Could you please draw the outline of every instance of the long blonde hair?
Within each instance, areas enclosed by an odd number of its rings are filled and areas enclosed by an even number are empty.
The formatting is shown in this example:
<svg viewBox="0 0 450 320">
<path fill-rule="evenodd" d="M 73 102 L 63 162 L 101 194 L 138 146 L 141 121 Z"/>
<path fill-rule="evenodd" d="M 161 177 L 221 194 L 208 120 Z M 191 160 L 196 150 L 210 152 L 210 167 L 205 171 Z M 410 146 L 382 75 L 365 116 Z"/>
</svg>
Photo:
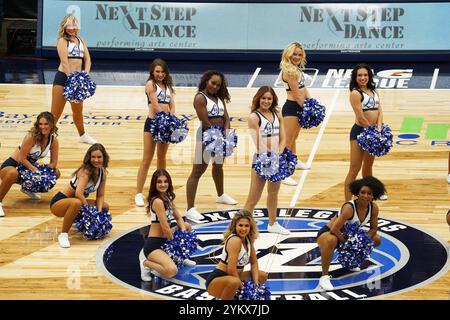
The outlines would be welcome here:
<svg viewBox="0 0 450 320">
<path fill-rule="evenodd" d="M 70 36 L 66 33 L 66 26 L 70 23 L 74 24 L 74 25 L 78 26 L 78 28 L 76 33 L 78 36 L 79 30 L 79 23 L 76 17 L 72 14 L 69 14 L 65 16 L 64 17 L 60 23 L 58 34 L 58 39 L 63 38 L 68 41 L 70 40 Z"/>
<path fill-rule="evenodd" d="M 250 223 L 250 230 L 248 235 L 248 239 L 249 237 L 251 243 L 252 243 L 257 239 L 259 234 L 258 229 L 256 225 L 256 223 L 252 215 L 249 211 L 243 210 L 239 210 L 234 216 L 228 227 L 228 228 L 224 233 L 224 243 L 226 240 L 232 234 L 236 234 L 236 226 L 237 222 L 241 219 L 247 219 Z"/>
<path fill-rule="evenodd" d="M 284 49 L 282 55 L 280 63 L 280 68 L 283 74 L 294 75 L 298 80 L 300 77 L 300 70 L 304 69 L 306 62 L 306 55 L 305 51 L 303 47 L 300 43 L 296 42 L 292 42 Z M 302 60 L 298 66 L 293 64 L 290 59 L 294 52 L 298 48 L 302 50 L 302 56 L 303 56 Z"/>
</svg>

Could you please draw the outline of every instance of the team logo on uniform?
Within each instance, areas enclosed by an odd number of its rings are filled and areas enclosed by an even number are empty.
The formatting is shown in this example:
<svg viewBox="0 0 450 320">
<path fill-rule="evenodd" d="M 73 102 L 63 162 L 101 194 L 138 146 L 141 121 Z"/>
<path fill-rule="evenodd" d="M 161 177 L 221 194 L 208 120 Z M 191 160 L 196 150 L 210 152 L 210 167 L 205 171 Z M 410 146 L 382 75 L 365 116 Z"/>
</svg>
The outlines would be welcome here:
<svg viewBox="0 0 450 320">
<path fill-rule="evenodd" d="M 272 133 L 272 125 L 271 123 L 267 123 L 264 128 L 263 130 L 264 134 L 266 134 L 267 135 Z"/>
<path fill-rule="evenodd" d="M 218 108 L 217 104 L 214 103 L 211 109 L 210 114 L 213 116 L 217 116 L 219 113 L 219 106 Z"/>
<path fill-rule="evenodd" d="M 382 238 L 381 246 L 375 248 L 370 257 L 361 267 L 361 271 L 355 272 L 344 269 L 337 261 L 334 255 L 330 269 L 331 281 L 335 289 L 328 292 L 321 291 L 318 286 L 321 270 L 320 250 L 316 243 L 317 232 L 336 214 L 336 210 L 322 209 L 296 208 L 294 209 L 279 209 L 277 221 L 291 231 L 290 235 L 284 236 L 267 232 L 268 214 L 267 209 L 256 209 L 254 213 L 260 234 L 255 244 L 259 267 L 270 274 L 265 286 L 270 288 L 272 300 L 339 300 L 364 299 L 396 294 L 428 283 L 434 280 L 445 272 L 448 256 L 445 243 L 431 235 L 411 226 L 380 217 L 378 231 Z M 174 278 L 168 279 L 156 277 L 149 284 L 140 280 L 139 257 L 149 226 L 141 227 L 107 243 L 99 251 L 98 264 L 105 274 L 128 288 L 138 290 L 144 293 L 170 299 L 205 300 L 213 299 L 206 291 L 204 284 L 207 277 L 219 261 L 222 250 L 223 233 L 237 210 L 215 211 L 204 213 L 204 219 L 194 226 L 199 239 L 199 248 L 192 258 L 198 264 L 193 267 L 183 267 Z"/>
</svg>

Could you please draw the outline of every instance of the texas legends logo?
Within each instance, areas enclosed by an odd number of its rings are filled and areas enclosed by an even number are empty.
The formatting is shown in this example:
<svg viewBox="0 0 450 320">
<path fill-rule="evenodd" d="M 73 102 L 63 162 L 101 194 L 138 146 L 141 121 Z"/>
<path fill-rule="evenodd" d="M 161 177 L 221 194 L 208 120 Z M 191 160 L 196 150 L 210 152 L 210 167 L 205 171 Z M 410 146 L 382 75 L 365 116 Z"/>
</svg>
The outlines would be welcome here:
<svg viewBox="0 0 450 320">
<path fill-rule="evenodd" d="M 344 300 L 373 298 L 395 294 L 429 283 L 447 271 L 448 254 L 445 243 L 426 233 L 411 226 L 383 218 L 379 219 L 379 232 L 382 237 L 382 244 L 374 250 L 369 259 L 362 266 L 360 272 L 351 272 L 343 268 L 334 257 L 330 269 L 330 273 L 335 290 L 328 292 L 319 291 L 318 285 L 321 269 L 320 251 L 316 243 L 316 232 L 336 214 L 336 210 L 323 209 L 296 208 L 292 210 L 279 209 L 277 221 L 292 231 L 288 237 L 267 232 L 268 214 L 267 209 L 256 209 L 254 214 L 261 234 L 255 243 L 259 267 L 269 273 L 269 278 L 265 285 L 271 290 L 271 300 Z M 138 257 L 141 251 L 149 226 L 139 228 L 109 242 L 100 250 L 97 263 L 107 276 L 132 289 L 167 299 L 211 300 L 204 286 L 205 280 L 218 262 L 222 251 L 222 236 L 236 210 L 229 211 L 215 211 L 204 213 L 204 219 L 194 226 L 200 241 L 198 250 L 192 258 L 198 263 L 195 267 L 183 267 L 173 279 L 154 278 L 151 283 L 141 282 Z"/>
</svg>

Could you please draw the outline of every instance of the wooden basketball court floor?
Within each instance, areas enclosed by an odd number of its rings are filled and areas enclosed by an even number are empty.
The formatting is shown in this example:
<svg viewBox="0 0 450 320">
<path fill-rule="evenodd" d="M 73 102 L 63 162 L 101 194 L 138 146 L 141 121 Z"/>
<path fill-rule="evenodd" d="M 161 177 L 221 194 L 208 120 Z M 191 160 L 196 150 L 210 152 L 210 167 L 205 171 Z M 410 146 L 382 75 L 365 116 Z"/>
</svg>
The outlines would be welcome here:
<svg viewBox="0 0 450 320">
<path fill-rule="evenodd" d="M 152 299 L 152 297 L 130 290 L 115 283 L 100 273 L 96 265 L 97 250 L 105 241 L 137 226 L 149 223 L 144 208 L 135 208 L 134 199 L 137 170 L 142 156 L 142 134 L 146 111 L 146 101 L 142 86 L 136 87 L 98 86 L 95 96 L 85 101 L 86 130 L 105 146 L 111 157 L 105 200 L 110 204 L 114 228 L 104 240 L 87 241 L 72 230 L 70 236 L 72 248 L 60 249 L 56 238 L 63 222 L 49 212 L 49 202 L 52 196 L 68 183 L 71 174 L 80 164 L 88 145 L 79 143 L 75 127 L 71 122 L 71 111 L 68 103 L 59 126 L 60 152 L 58 165 L 62 174 L 55 187 L 39 201 L 32 201 L 20 192 L 15 184 L 2 202 L 7 216 L 0 218 L 0 299 Z M 425 139 L 423 132 L 413 145 L 407 140 L 402 146 L 396 144 L 389 154 L 375 160 L 374 174 L 387 185 L 389 201 L 379 202 L 380 216 L 415 226 L 449 243 L 450 232 L 444 216 L 450 207 L 450 186 L 446 180 L 449 145 L 432 145 L 431 141 Z M 349 166 L 348 132 L 354 122 L 354 116 L 348 101 L 348 91 L 344 89 L 310 89 L 311 94 L 329 108 L 334 107 L 312 161 L 312 167 L 305 175 L 300 194 L 295 203 L 295 207 L 328 208 L 338 209 L 343 202 L 343 182 Z M 19 143 L 39 112 L 50 109 L 51 85 L 6 85 L 0 85 L 0 104 L 2 113 L 0 117 L 0 157 L 3 162 Z M 384 89 L 381 93 L 384 112 L 384 122 L 390 124 L 396 139 L 404 117 L 423 117 L 426 123 L 450 123 L 450 90 Z M 236 208 L 242 208 L 246 199 L 250 182 L 250 164 L 253 147 L 248 135 L 246 119 L 250 103 L 256 88 L 230 88 L 232 100 L 227 108 L 240 139 L 237 151 L 224 167 L 225 177 L 225 191 L 240 201 Z M 171 146 L 168 153 L 168 169 L 172 176 L 177 194 L 176 203 L 180 209 L 186 209 L 185 184 L 190 171 L 194 140 L 193 135 L 199 123 L 195 118 L 189 122 L 190 135 L 183 143 Z M 441 277 L 426 285 L 384 299 L 450 299 L 450 275 L 448 271 Z M 209 168 L 199 183 L 196 205 L 201 212 L 230 207 L 215 203 L 215 191 Z M 179 88 L 175 97 L 177 114 L 193 118 L 195 114 L 192 103 L 196 88 Z M 301 160 L 305 162 L 312 151 L 319 129 L 301 130 L 297 145 Z M 281 185 L 279 207 L 289 207 L 297 188 Z M 285 91 L 277 89 L 281 104 L 285 99 Z M 303 172 L 298 170 L 293 177 L 299 182 Z M 258 207 L 265 207 L 264 192 Z M 155 159 L 149 171 L 149 177 L 155 167 Z M 148 176 L 145 191 L 150 181 Z"/>
</svg>

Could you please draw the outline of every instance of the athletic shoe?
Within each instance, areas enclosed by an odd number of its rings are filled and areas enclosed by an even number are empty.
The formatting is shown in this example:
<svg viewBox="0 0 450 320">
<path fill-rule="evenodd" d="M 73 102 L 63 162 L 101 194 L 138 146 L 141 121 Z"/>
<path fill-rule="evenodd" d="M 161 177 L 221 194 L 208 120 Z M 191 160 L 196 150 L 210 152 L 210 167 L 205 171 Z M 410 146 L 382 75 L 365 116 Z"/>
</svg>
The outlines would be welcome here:
<svg viewBox="0 0 450 320">
<path fill-rule="evenodd" d="M 330 291 L 334 289 L 334 288 L 330 281 L 331 276 L 327 275 L 323 275 L 325 276 L 321 276 L 319 280 L 319 287 L 324 290 L 326 291 Z"/>
<path fill-rule="evenodd" d="M 295 168 L 298 169 L 302 170 L 306 170 L 310 169 L 310 165 L 309 167 L 306 163 L 304 163 L 298 160 Z"/>
<path fill-rule="evenodd" d="M 152 270 L 144 265 L 144 262 L 146 259 L 144 255 L 139 254 L 139 263 L 141 274 L 141 280 L 145 282 L 149 282 L 153 280 L 152 279 L 150 272 Z"/>
<path fill-rule="evenodd" d="M 58 240 L 60 247 L 64 248 L 68 248 L 70 247 L 70 243 L 68 237 L 68 233 L 62 233 L 58 236 Z"/>
<path fill-rule="evenodd" d="M 141 193 L 137 193 L 135 196 L 135 205 L 139 207 L 143 207 L 145 204 L 145 199 L 143 194 Z"/>
<path fill-rule="evenodd" d="M 202 220 L 203 219 L 203 215 L 199 212 L 197 210 L 194 206 L 187 211 L 185 215 L 188 219 L 196 221 L 198 220 Z"/>
<path fill-rule="evenodd" d="M 272 225 L 268 225 L 267 230 L 267 231 L 271 233 L 275 233 L 285 235 L 289 235 L 290 233 L 291 232 L 282 226 L 277 222 L 276 222 Z"/>
<path fill-rule="evenodd" d="M 92 145 L 98 142 L 87 133 L 86 132 L 81 136 L 80 137 L 79 142 L 82 143 L 90 144 Z"/>
<path fill-rule="evenodd" d="M 225 193 L 224 193 L 219 197 L 217 198 L 216 202 L 219 203 L 232 205 L 236 205 L 238 202 L 230 196 Z"/>
<path fill-rule="evenodd" d="M 388 198 L 387 194 L 384 194 L 380 196 L 379 199 L 381 201 L 386 201 Z"/>
<path fill-rule="evenodd" d="M 295 186 L 297 185 L 297 181 L 296 181 L 292 178 L 290 177 L 288 177 L 281 181 L 281 183 L 282 183 L 289 186 Z"/>
<path fill-rule="evenodd" d="M 196 264 L 196 262 L 190 259 L 186 259 L 183 261 L 183 265 L 189 267 L 195 266 Z"/>
<path fill-rule="evenodd" d="M 447 177 L 447 183 L 450 183 L 450 174 L 448 174 Z"/>
<path fill-rule="evenodd" d="M 5 215 L 5 214 L 2 207 L 2 203 L 0 201 L 0 217 L 6 216 Z"/>
</svg>

